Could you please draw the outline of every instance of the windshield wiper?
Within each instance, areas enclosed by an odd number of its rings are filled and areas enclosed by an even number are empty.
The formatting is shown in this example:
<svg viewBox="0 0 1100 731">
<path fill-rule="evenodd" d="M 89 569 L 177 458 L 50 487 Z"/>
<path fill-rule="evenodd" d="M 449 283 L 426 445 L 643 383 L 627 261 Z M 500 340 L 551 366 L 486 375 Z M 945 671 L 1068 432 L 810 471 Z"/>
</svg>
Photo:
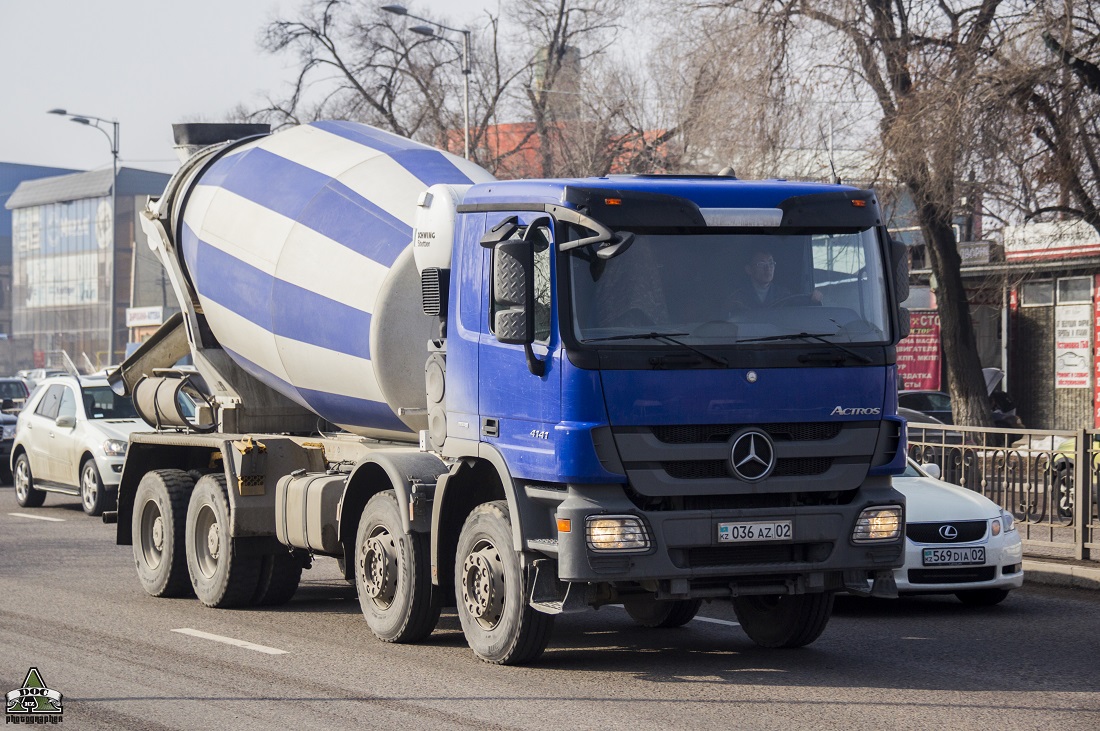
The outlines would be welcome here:
<svg viewBox="0 0 1100 731">
<path fill-rule="evenodd" d="M 649 332 L 584 339 L 583 343 L 612 341 L 634 339 L 655 339 L 666 340 L 689 350 L 703 357 L 720 366 L 728 367 L 728 361 L 724 358 L 712 355 L 678 339 L 678 337 L 691 334 L 686 332 L 663 333 Z"/>
<path fill-rule="evenodd" d="M 871 359 L 839 343 L 826 339 L 829 336 L 836 333 L 812 333 L 802 332 L 800 333 L 768 336 L 740 339 L 736 342 L 744 343 L 774 342 L 788 340 L 812 340 L 835 348 L 843 352 L 859 362 L 866 364 L 872 363 Z"/>
</svg>

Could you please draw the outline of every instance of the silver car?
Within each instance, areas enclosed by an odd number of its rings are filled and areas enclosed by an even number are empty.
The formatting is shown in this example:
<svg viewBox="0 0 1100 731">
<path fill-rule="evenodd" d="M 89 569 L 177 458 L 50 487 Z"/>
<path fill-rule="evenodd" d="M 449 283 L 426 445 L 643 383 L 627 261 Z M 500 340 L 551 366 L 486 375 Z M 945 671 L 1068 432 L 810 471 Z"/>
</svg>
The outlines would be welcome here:
<svg viewBox="0 0 1100 731">
<path fill-rule="evenodd" d="M 42 506 L 46 492 L 79 496 L 85 513 L 95 516 L 114 506 L 130 432 L 150 429 L 138 416 L 129 398 L 117 396 L 103 377 L 53 376 L 42 381 L 18 417 L 10 460 L 17 501 L 22 508 Z"/>
</svg>

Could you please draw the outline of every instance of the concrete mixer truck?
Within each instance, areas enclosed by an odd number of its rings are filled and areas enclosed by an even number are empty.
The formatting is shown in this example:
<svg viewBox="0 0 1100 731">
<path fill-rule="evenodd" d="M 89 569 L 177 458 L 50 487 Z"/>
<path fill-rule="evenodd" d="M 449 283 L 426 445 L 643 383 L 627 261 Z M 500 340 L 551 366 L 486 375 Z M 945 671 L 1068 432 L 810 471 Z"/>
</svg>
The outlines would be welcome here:
<svg viewBox="0 0 1100 731">
<path fill-rule="evenodd" d="M 904 250 L 889 239 L 874 192 L 846 186 L 712 176 L 631 175 L 572 179 L 499 181 L 465 160 L 370 127 L 347 122 L 319 122 L 278 131 L 231 125 L 177 125 L 177 143 L 193 153 L 144 213 L 143 225 L 182 309 L 110 376 L 154 429 L 131 437 L 117 495 L 117 543 L 132 545 L 139 582 L 154 597 L 192 594 L 211 608 L 281 603 L 291 599 L 304 569 L 328 556 L 355 585 L 368 628 L 383 642 L 417 642 L 433 631 L 443 606 L 454 606 L 475 655 L 498 665 L 530 662 L 546 648 L 555 615 L 620 604 L 641 626 L 670 628 L 690 621 L 704 601 L 730 601 L 748 638 L 769 648 L 806 646 L 826 628 L 836 591 L 891 595 L 891 569 L 901 563 L 905 503 L 890 481 L 904 466 L 903 422 L 896 415 L 895 345 L 908 328 Z"/>
</svg>

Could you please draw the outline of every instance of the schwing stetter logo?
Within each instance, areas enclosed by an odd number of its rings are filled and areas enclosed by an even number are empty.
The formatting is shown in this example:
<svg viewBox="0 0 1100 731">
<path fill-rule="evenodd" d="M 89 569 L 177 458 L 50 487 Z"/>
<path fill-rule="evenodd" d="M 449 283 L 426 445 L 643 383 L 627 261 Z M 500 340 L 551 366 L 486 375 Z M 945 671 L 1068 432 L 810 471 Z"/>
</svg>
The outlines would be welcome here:
<svg viewBox="0 0 1100 731">
<path fill-rule="evenodd" d="M 7 693 L 6 716 L 6 723 L 24 723 L 33 724 L 62 722 L 62 693 L 46 687 L 41 675 L 36 667 L 30 667 L 22 687 Z"/>
</svg>

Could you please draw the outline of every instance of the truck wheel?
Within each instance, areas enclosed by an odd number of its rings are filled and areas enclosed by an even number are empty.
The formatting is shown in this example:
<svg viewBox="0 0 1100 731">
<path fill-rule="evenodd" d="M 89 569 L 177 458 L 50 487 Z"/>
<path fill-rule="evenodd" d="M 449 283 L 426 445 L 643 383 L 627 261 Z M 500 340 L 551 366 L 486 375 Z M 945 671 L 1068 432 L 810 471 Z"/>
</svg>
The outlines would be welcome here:
<svg viewBox="0 0 1100 731">
<path fill-rule="evenodd" d="M 289 551 L 266 555 L 261 558 L 258 583 L 250 604 L 258 606 L 276 606 L 284 604 L 292 598 L 298 588 L 303 569 L 302 558 Z"/>
<path fill-rule="evenodd" d="M 739 622 L 746 633 L 755 643 L 764 647 L 783 648 L 801 647 L 811 643 L 821 635 L 830 618 L 834 597 L 834 592 L 823 592 L 797 595 L 738 596 L 733 598 L 733 606 Z"/>
<path fill-rule="evenodd" d="M 206 606 L 217 608 L 237 607 L 247 604 L 255 594 L 259 581 L 261 556 L 240 556 L 231 535 L 225 476 L 221 474 L 204 475 L 197 483 L 191 495 L 186 514 L 186 560 L 192 586 L 198 599 Z"/>
<path fill-rule="evenodd" d="M 684 600 L 660 601 L 651 596 L 634 598 L 628 601 L 624 601 L 624 608 L 632 619 L 641 626 L 652 628 L 671 628 L 680 627 L 692 620 L 696 615 L 702 604 L 702 600 Z"/>
<path fill-rule="evenodd" d="M 357 530 L 355 578 L 361 609 L 372 632 L 382 641 L 396 643 L 411 643 L 424 639 L 433 631 L 438 621 L 441 607 L 439 591 L 432 585 L 430 573 L 430 548 L 428 534 L 404 532 L 396 495 L 391 489 L 374 495 L 366 504 Z"/>
<path fill-rule="evenodd" d="M 94 460 L 90 458 L 82 464 L 80 475 L 80 495 L 84 512 L 90 516 L 100 516 L 105 508 L 106 498 L 100 476 Z"/>
<path fill-rule="evenodd" d="M 457 611 L 467 642 L 476 655 L 487 662 L 503 665 L 516 665 L 532 661 L 540 655 L 548 643 L 553 625 L 553 616 L 537 612 L 526 603 L 527 589 L 518 554 L 513 549 L 509 510 L 505 500 L 481 504 L 468 516 L 461 530 L 455 564 Z"/>
<path fill-rule="evenodd" d="M 20 453 L 15 460 L 13 480 L 16 498 L 19 506 L 29 508 L 39 507 L 43 504 L 46 496 L 45 492 L 37 489 L 33 485 L 33 479 L 28 458 L 26 453 Z"/>
<path fill-rule="evenodd" d="M 191 595 L 184 542 L 187 502 L 195 485 L 182 470 L 168 469 L 147 472 L 142 478 L 136 490 L 132 515 L 133 552 L 139 580 L 146 592 L 153 597 L 174 597 Z"/>
</svg>

